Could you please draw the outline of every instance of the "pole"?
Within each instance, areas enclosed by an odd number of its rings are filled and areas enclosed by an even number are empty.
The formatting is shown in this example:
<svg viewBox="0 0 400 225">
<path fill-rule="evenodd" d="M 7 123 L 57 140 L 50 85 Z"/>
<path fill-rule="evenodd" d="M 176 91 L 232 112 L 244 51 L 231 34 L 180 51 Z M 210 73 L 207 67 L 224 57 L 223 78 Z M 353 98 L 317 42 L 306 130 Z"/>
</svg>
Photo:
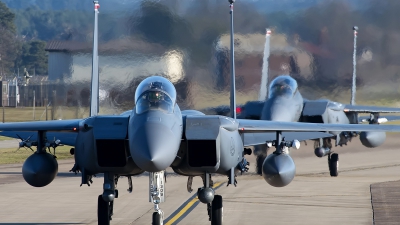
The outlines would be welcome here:
<svg viewBox="0 0 400 225">
<path fill-rule="evenodd" d="M 355 105 L 356 91 L 356 43 L 357 39 L 358 27 L 356 26 L 353 27 L 354 35 L 354 41 L 353 58 L 353 72 L 352 83 L 351 100 L 351 105 Z"/>
<path fill-rule="evenodd" d="M 230 6 L 230 51 L 231 75 L 231 84 L 230 101 L 230 105 L 231 117 L 235 119 L 236 119 L 236 104 L 235 85 L 235 74 L 234 55 L 234 35 L 233 16 L 233 3 L 236 1 L 234 0 L 229 0 Z"/>
<path fill-rule="evenodd" d="M 17 108 L 18 100 L 18 94 L 19 96 L 18 89 L 18 77 L 16 78 L 15 87 L 15 108 Z"/>
<path fill-rule="evenodd" d="M 35 120 L 35 90 L 33 90 L 33 120 Z"/>
<path fill-rule="evenodd" d="M 53 90 L 53 94 L 52 107 L 51 116 L 51 120 L 54 120 L 55 113 L 56 107 L 56 90 Z"/>
</svg>

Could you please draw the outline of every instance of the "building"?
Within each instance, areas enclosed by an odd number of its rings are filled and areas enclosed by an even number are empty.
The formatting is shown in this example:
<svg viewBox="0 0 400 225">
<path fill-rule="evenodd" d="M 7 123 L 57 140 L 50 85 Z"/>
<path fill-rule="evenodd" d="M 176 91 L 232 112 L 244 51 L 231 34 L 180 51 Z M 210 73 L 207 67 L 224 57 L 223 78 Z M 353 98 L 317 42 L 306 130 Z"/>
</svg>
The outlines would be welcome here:
<svg viewBox="0 0 400 225">
<path fill-rule="evenodd" d="M 100 98 L 110 97 L 112 102 L 129 101 L 132 107 L 133 97 L 136 81 L 148 76 L 157 75 L 166 77 L 176 84 L 185 80 L 185 65 L 184 52 L 177 50 L 167 50 L 163 46 L 156 44 L 151 44 L 140 40 L 132 39 L 121 39 L 99 44 L 99 66 L 100 88 Z M 49 81 L 61 83 L 65 84 L 65 88 L 57 93 L 58 97 L 67 96 L 64 102 L 59 101 L 59 104 L 74 105 L 88 105 L 90 91 L 90 83 L 92 67 L 92 44 L 72 41 L 49 41 L 46 46 L 46 51 L 48 51 L 48 76 Z"/>
</svg>

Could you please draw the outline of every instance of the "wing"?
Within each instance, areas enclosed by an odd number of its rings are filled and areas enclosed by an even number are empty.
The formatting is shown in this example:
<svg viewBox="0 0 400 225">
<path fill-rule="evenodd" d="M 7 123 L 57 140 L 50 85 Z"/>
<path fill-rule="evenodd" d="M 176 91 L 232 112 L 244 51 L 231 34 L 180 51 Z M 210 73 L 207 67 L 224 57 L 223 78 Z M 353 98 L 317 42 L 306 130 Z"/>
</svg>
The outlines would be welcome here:
<svg viewBox="0 0 400 225">
<path fill-rule="evenodd" d="M 289 122 L 268 121 L 258 120 L 254 120 L 238 119 L 237 122 L 239 122 L 239 129 L 241 133 L 259 133 L 281 131 L 290 131 L 294 132 L 299 131 L 318 131 L 322 132 L 331 131 L 355 131 L 353 132 L 362 131 L 371 131 L 394 132 L 400 132 L 400 126 L 396 125 L 376 125 L 354 124 L 333 124 L 311 123 Z"/>
<path fill-rule="evenodd" d="M 353 105 L 345 105 L 344 112 L 349 112 L 368 113 L 400 113 L 400 108 L 385 107 L 377 106 L 371 106 Z"/>
<path fill-rule="evenodd" d="M 74 146 L 77 134 L 77 132 L 79 129 L 79 122 L 83 120 L 79 119 L 74 120 L 63 120 L 43 121 L 21 122 L 0 123 L 0 136 L 12 137 L 13 138 L 18 138 L 18 134 L 21 138 L 26 139 L 30 136 L 32 140 L 37 139 L 37 131 L 49 131 L 51 132 L 46 132 L 47 140 L 59 139 L 62 144 Z"/>
<path fill-rule="evenodd" d="M 379 118 L 386 119 L 382 122 L 396 121 L 399 121 L 400 120 L 400 116 L 392 115 L 387 115 L 386 117 L 386 115 L 382 117 Z M 369 122 L 370 116 L 359 116 L 358 118 L 358 122 L 361 123 L 365 122 Z"/>
<path fill-rule="evenodd" d="M 75 144 L 76 138 L 78 133 L 76 132 L 46 132 L 46 136 L 48 140 L 52 140 L 57 139 L 61 141 L 60 143 L 66 145 L 74 146 Z M 0 136 L 2 136 L 19 139 L 18 135 L 19 136 L 24 140 L 29 138 L 29 136 L 31 140 L 37 140 L 37 132 L 29 131 L 2 131 L 4 132 L 0 132 Z"/>
<path fill-rule="evenodd" d="M 0 131 L 53 131 L 74 132 L 78 131 L 79 127 L 79 122 L 83 120 L 81 119 L 75 119 L 71 120 L 61 120 L 43 121 L 21 122 L 0 123 Z"/>
<path fill-rule="evenodd" d="M 244 133 L 244 145 L 245 147 L 250 146 L 264 144 L 267 142 L 272 142 L 276 140 L 276 136 L 275 132 L 271 133 Z M 322 138 L 332 137 L 333 135 L 329 133 L 319 132 L 282 132 L 282 136 L 284 137 L 286 141 L 292 141 L 296 139 L 296 140 L 301 141 Z"/>
</svg>

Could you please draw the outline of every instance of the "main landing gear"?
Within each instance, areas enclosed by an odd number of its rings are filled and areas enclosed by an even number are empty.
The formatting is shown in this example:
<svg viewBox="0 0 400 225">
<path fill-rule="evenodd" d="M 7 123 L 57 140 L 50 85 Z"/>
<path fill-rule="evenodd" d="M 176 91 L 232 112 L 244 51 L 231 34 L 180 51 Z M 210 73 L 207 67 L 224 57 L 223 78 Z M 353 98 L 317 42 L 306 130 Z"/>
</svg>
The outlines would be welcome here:
<svg viewBox="0 0 400 225">
<path fill-rule="evenodd" d="M 153 202 L 155 211 L 152 216 L 152 225 L 163 225 L 163 221 L 164 215 L 163 211 L 158 207 L 160 203 L 165 201 L 165 171 L 162 171 L 158 172 L 150 172 L 149 175 L 149 185 L 150 191 L 149 202 Z"/>
<path fill-rule="evenodd" d="M 119 197 L 118 196 L 118 190 L 116 189 L 118 180 L 119 177 L 111 173 L 105 173 L 104 175 L 103 194 L 98 196 L 98 208 L 97 212 L 98 218 L 98 224 L 101 225 L 109 225 L 112 218 L 113 212 L 114 199 Z"/>
<path fill-rule="evenodd" d="M 338 154 L 337 153 L 333 153 L 331 149 L 332 148 L 331 139 L 329 138 L 324 138 L 317 141 L 316 141 L 314 145 L 315 151 L 315 155 L 318 157 L 328 156 L 328 166 L 330 174 L 330 176 L 334 177 L 338 176 L 339 158 Z"/>
<path fill-rule="evenodd" d="M 211 221 L 211 225 L 222 225 L 223 221 L 223 201 L 222 196 L 218 195 L 215 195 L 215 192 L 213 188 L 213 182 L 211 178 L 211 174 L 209 173 L 205 173 L 203 177 L 202 175 L 204 187 L 198 189 L 197 195 L 200 201 L 203 203 L 207 204 L 207 210 L 209 218 L 209 221 Z"/>
<path fill-rule="evenodd" d="M 328 155 L 328 163 L 330 174 L 330 176 L 334 177 L 338 176 L 339 159 L 339 157 L 337 153 L 333 153 Z"/>
</svg>

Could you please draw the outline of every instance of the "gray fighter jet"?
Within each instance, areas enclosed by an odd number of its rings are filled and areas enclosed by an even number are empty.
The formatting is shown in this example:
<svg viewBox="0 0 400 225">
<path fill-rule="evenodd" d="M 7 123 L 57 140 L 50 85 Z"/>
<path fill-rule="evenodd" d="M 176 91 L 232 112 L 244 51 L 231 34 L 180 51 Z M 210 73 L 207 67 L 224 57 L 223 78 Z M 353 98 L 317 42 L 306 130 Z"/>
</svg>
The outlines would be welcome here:
<svg viewBox="0 0 400 225">
<path fill-rule="evenodd" d="M 269 89 L 269 97 L 264 101 L 250 101 L 241 106 L 237 107 L 238 118 L 244 119 L 263 120 L 293 122 L 300 122 L 334 124 L 357 124 L 361 122 L 365 122 L 376 125 L 392 120 L 399 120 L 399 116 L 394 116 L 380 117 L 380 113 L 400 113 L 400 108 L 381 107 L 377 106 L 347 105 L 325 99 L 317 100 L 310 100 L 304 99 L 299 91 L 296 80 L 287 75 L 282 75 L 275 78 L 271 83 Z M 305 136 L 302 132 L 292 135 L 284 135 L 287 140 L 304 140 L 311 139 L 315 140 L 314 145 L 315 149 L 314 153 L 318 157 L 328 156 L 328 166 L 331 176 L 338 176 L 338 154 L 332 151 L 332 139 L 334 142 L 335 146 L 347 145 L 354 137 L 359 136 L 361 143 L 368 148 L 372 148 L 377 147 L 384 143 L 386 136 L 386 132 L 366 131 L 359 132 L 353 131 L 346 131 L 338 132 L 330 131 L 331 136 L 316 138 L 312 138 L 316 134 L 309 134 Z M 257 173 L 261 174 L 261 168 L 268 149 L 272 145 L 269 143 L 255 147 L 255 153 L 257 157 Z M 225 107 L 209 108 L 208 110 L 221 115 L 228 114 L 230 110 Z M 359 113 L 369 113 L 371 116 L 358 116 Z"/>
<path fill-rule="evenodd" d="M 360 122 L 366 122 L 377 125 L 392 120 L 399 120 L 399 116 L 380 117 L 380 113 L 400 113 L 400 108 L 394 108 L 374 106 L 351 105 L 347 105 L 323 99 L 319 100 L 308 100 L 303 98 L 298 89 L 296 80 L 286 74 L 275 78 L 270 85 L 269 95 L 266 101 L 250 101 L 236 109 L 239 113 L 238 118 L 266 120 L 274 121 L 297 122 L 319 123 L 332 124 L 357 124 Z M 314 144 L 315 148 L 314 154 L 318 157 L 328 156 L 328 165 L 331 176 L 338 176 L 338 154 L 332 152 L 332 139 L 336 146 L 346 145 L 354 137 L 359 136 L 361 143 L 365 146 L 371 148 L 380 146 L 386 139 L 386 132 L 366 131 L 359 132 L 353 131 L 347 131 L 337 132 L 331 131 L 332 136 L 328 137 L 323 137 L 316 139 Z M 270 145 L 256 146 L 255 152 L 257 156 L 257 169 L 261 167 L 263 161 L 266 156 L 266 151 Z M 358 113 L 369 113 L 370 117 L 359 117 Z M 260 175 L 262 170 L 258 169 Z"/>
<path fill-rule="evenodd" d="M 244 156 L 252 153 L 247 147 L 267 141 L 273 141 L 276 151 L 265 159 L 262 169 L 264 179 L 272 186 L 281 187 L 288 185 L 295 177 L 295 165 L 291 157 L 283 151 L 284 147 L 299 147 L 299 141 L 285 141 L 282 136 L 282 132 L 314 131 L 318 132 L 339 131 L 389 131 L 400 132 L 400 126 L 388 125 L 376 126 L 344 124 L 322 124 L 236 119 L 235 102 L 234 79 L 232 79 L 231 104 L 231 117 L 216 115 L 207 116 L 198 111 L 192 110 L 181 111 L 176 101 L 177 94 L 174 85 L 166 78 L 155 76 L 144 79 L 137 88 L 134 99 L 136 105 L 131 112 L 118 115 L 97 115 L 98 106 L 97 95 L 98 89 L 97 22 L 98 4 L 95 0 L 95 21 L 91 109 L 91 116 L 85 119 L 7 123 L 0 124 L 0 130 L 17 135 L 21 132 L 25 135 L 37 134 L 22 140 L 19 146 L 36 147 L 35 153 L 28 157 L 22 168 L 23 177 L 28 184 L 37 187 L 42 187 L 51 183 L 57 173 L 58 165 L 53 154 L 46 152 L 51 147 L 55 150 L 61 143 L 75 146 L 71 151 L 75 157 L 73 172 L 81 172 L 81 184 L 91 184 L 93 175 L 104 173 L 103 193 L 98 196 L 98 224 L 109 224 L 113 213 L 114 198 L 118 198 L 117 182 L 121 176 L 127 176 L 132 192 L 132 181 L 131 177 L 145 172 L 149 173 L 149 199 L 154 205 L 152 224 L 163 224 L 163 213 L 159 206 L 165 199 L 165 170 L 170 167 L 178 174 L 188 177 L 188 190 L 191 191 L 193 177 L 200 176 L 203 180 L 203 187 L 199 188 L 197 193 L 199 200 L 207 205 L 208 214 L 212 225 L 222 225 L 223 204 L 221 195 L 215 195 L 211 174 L 226 175 L 229 184 L 237 185 L 236 175 L 241 172 L 246 172 L 248 164 Z M 233 1 L 231 1 L 231 30 L 233 34 Z M 263 134 L 274 133 L 274 140 L 268 140 Z M 50 142 L 49 133 L 59 139 Z M 233 38 L 232 34 L 231 55 L 233 62 Z"/>
</svg>

